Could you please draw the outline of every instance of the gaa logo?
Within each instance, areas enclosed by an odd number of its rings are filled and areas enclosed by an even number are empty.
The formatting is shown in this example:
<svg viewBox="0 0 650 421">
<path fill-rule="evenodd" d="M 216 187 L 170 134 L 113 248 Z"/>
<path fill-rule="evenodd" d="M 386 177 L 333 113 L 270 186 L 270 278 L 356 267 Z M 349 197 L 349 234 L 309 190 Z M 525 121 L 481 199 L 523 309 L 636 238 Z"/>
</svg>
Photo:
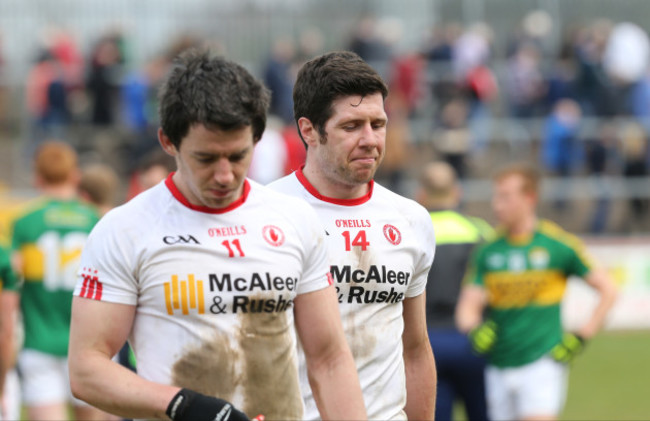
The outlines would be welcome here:
<svg viewBox="0 0 650 421">
<path fill-rule="evenodd" d="M 268 225 L 263 228 L 263 236 L 266 241 L 271 245 L 277 247 L 283 244 L 285 239 L 284 233 L 282 231 L 279 227 L 272 225 Z"/>
<path fill-rule="evenodd" d="M 393 225 L 387 224 L 383 226 L 383 232 L 385 236 L 385 237 L 390 243 L 394 245 L 398 245 L 400 244 L 402 239 L 400 231 L 395 227 Z"/>
</svg>

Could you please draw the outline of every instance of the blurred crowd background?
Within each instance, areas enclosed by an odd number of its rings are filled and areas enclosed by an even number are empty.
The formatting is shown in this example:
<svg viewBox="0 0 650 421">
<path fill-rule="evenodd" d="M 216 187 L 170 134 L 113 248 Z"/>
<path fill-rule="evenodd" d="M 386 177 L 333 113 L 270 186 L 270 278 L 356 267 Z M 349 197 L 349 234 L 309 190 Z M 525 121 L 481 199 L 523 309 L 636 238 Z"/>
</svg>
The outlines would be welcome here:
<svg viewBox="0 0 650 421">
<path fill-rule="evenodd" d="M 139 189 L 138 174 L 153 163 L 174 166 L 160 153 L 156 138 L 157 123 L 156 90 L 176 54 L 191 45 L 205 46 L 244 65 L 267 84 L 273 95 L 270 122 L 254 158 L 250 176 L 265 184 L 299 167 L 305 154 L 292 117 L 292 88 L 297 69 L 304 61 L 328 50 L 353 49 L 378 70 L 389 84 L 387 154 L 379 178 L 387 187 L 410 197 L 421 167 L 435 158 L 449 161 L 460 174 L 464 189 L 464 210 L 493 222 L 489 207 L 491 170 L 511 160 L 528 160 L 538 164 L 545 174 L 541 214 L 581 234 L 633 235 L 650 233 L 650 150 L 647 143 L 650 124 L 650 52 L 649 28 L 650 2 L 640 0 L 346 0 L 56 0 L 3 0 L 0 4 L 0 180 L 6 193 L 31 195 L 30 158 L 39 142 L 53 138 L 69 141 L 81 153 L 82 164 L 107 163 L 116 170 L 121 181 L 120 202 Z"/>
</svg>

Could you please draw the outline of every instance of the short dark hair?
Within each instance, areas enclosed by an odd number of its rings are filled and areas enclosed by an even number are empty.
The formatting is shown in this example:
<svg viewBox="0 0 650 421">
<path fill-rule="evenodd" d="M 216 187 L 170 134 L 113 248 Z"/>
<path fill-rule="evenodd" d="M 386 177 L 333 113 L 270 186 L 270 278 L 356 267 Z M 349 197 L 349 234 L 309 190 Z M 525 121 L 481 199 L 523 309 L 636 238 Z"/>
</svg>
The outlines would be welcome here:
<svg viewBox="0 0 650 421">
<path fill-rule="evenodd" d="M 325 135 L 324 127 L 327 121 L 332 115 L 332 102 L 343 96 L 357 95 L 364 96 L 377 93 L 381 93 L 384 100 L 388 94 L 388 88 L 378 73 L 357 54 L 347 51 L 335 51 L 317 57 L 304 64 L 298 73 L 293 92 L 294 108 L 294 116 L 296 123 L 303 117 L 309 119 L 319 133 L 323 136 Z"/>
<path fill-rule="evenodd" d="M 265 129 L 270 97 L 269 91 L 242 66 L 222 57 L 211 57 L 207 50 L 190 49 L 175 58 L 175 65 L 159 92 L 159 112 L 162 130 L 178 150 L 182 140 L 194 124 L 200 124 L 211 130 L 217 129 L 226 131 L 239 129 L 248 126 L 252 126 L 254 143 L 260 139 Z"/>
</svg>

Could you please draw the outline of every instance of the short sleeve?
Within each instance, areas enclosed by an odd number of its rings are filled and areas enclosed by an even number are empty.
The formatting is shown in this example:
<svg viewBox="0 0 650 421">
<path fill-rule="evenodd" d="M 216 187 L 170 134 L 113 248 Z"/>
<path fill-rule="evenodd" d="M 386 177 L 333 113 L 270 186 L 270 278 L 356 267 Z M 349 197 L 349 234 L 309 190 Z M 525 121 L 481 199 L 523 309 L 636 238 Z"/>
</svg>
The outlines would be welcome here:
<svg viewBox="0 0 650 421">
<path fill-rule="evenodd" d="M 485 275 L 484 255 L 485 245 L 478 245 L 473 251 L 470 260 L 463 282 L 464 285 L 473 285 L 484 286 L 484 273 Z"/>
<path fill-rule="evenodd" d="M 11 250 L 19 251 L 21 247 L 25 241 L 23 238 L 23 234 L 24 230 L 23 226 L 22 219 L 18 219 L 12 224 L 11 237 Z"/>
<path fill-rule="evenodd" d="M 418 296 L 425 291 L 429 272 L 435 256 L 435 234 L 433 225 L 427 210 L 414 202 L 413 203 L 417 211 L 415 218 L 416 222 L 413 226 L 415 236 L 417 240 L 417 247 L 413 279 L 406 292 L 405 296 L 409 298 Z"/>
<path fill-rule="evenodd" d="M 109 213 L 99 221 L 89 236 L 81 256 L 81 261 L 77 276 L 77 282 L 74 292 L 75 296 L 110 302 L 133 305 L 137 304 L 138 291 L 137 282 L 135 278 L 135 264 L 137 252 L 135 246 L 138 233 L 128 227 L 121 226 L 118 213 Z"/>
<path fill-rule="evenodd" d="M 303 268 L 302 277 L 298 283 L 297 294 L 302 294 L 322 289 L 328 287 L 331 283 L 329 273 L 328 253 L 325 241 L 325 230 L 320 222 L 316 213 L 305 201 L 303 206 L 299 206 L 299 211 L 300 219 L 296 219 L 295 226 L 299 233 L 303 247 Z"/>
<path fill-rule="evenodd" d="M 570 247 L 571 251 L 569 264 L 567 270 L 567 275 L 573 275 L 584 278 L 593 268 L 593 260 L 589 255 L 583 242 L 576 237 L 571 236 Z"/>
<path fill-rule="evenodd" d="M 4 247 L 0 247 L 0 283 L 1 289 L 9 291 L 17 291 L 19 287 L 18 276 L 14 271 L 11 265 L 10 251 Z"/>
</svg>

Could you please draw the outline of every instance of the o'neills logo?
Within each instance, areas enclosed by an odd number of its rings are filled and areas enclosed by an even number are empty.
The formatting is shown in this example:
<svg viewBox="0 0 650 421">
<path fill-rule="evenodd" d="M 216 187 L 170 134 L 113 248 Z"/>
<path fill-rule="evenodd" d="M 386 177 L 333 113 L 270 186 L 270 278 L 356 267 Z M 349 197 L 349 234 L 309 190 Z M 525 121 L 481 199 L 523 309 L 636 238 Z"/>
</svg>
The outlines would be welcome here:
<svg viewBox="0 0 650 421">
<path fill-rule="evenodd" d="M 247 233 L 246 227 L 243 224 L 238 226 L 218 227 L 213 227 L 208 229 L 208 233 L 210 237 L 219 237 L 230 236 L 243 235 Z"/>
<path fill-rule="evenodd" d="M 270 245 L 278 247 L 284 243 L 285 237 L 283 231 L 279 227 L 272 225 L 268 225 L 263 228 L 263 237 Z"/>
<path fill-rule="evenodd" d="M 388 224 L 386 224 L 383 228 L 383 232 L 385 236 L 385 237 L 391 244 L 395 245 L 399 245 L 401 242 L 402 237 L 400 232 L 397 228 L 392 225 Z"/>
</svg>

